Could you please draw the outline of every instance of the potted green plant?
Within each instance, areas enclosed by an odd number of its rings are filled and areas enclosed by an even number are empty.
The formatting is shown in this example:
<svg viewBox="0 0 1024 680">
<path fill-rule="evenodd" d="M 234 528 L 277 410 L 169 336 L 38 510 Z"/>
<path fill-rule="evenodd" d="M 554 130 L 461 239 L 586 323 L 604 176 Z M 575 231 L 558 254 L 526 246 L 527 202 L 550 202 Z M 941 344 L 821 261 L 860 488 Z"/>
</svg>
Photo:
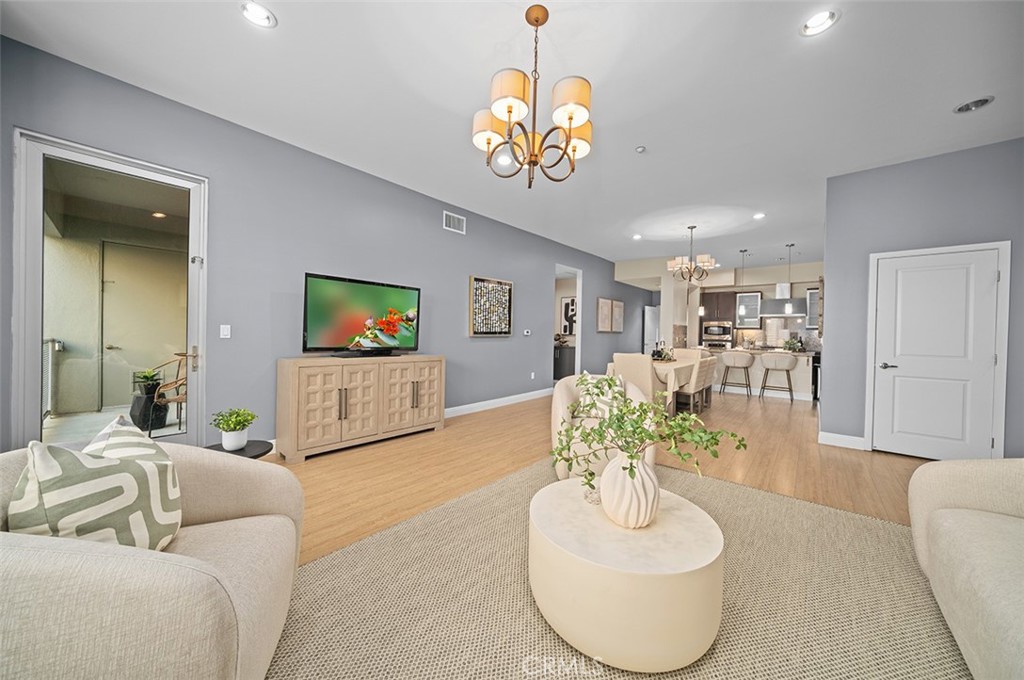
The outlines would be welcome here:
<svg viewBox="0 0 1024 680">
<path fill-rule="evenodd" d="M 162 379 L 162 372 L 152 369 L 133 372 L 133 383 L 138 386 L 142 394 L 154 394 L 161 383 Z"/>
<path fill-rule="evenodd" d="M 795 338 L 788 338 L 783 343 L 783 349 L 790 352 L 797 352 L 800 348 L 800 341 Z"/>
<path fill-rule="evenodd" d="M 553 463 L 564 462 L 570 472 L 574 470 L 582 477 L 582 484 L 593 490 L 596 476 L 590 465 L 599 458 L 612 458 L 600 477 L 600 495 L 602 507 L 611 520 L 630 529 L 648 525 L 655 517 L 659 494 L 655 472 L 644 460 L 644 453 L 651 445 L 664 444 L 669 453 L 684 463 L 690 463 L 701 474 L 698 452 L 703 452 L 714 458 L 719 456 L 718 449 L 723 440 L 732 440 L 737 450 L 746 449 L 746 440 L 732 431 L 708 429 L 695 414 L 683 411 L 675 415 L 668 414 L 664 399 L 656 397 L 653 402 L 631 400 L 616 376 L 592 376 L 584 374 L 576 381 L 581 397 L 570 406 L 570 418 L 563 423 L 556 446 L 551 452 Z"/>
<path fill-rule="evenodd" d="M 248 439 L 248 427 L 259 417 L 251 411 L 243 408 L 235 408 L 214 413 L 211 424 L 222 432 L 222 446 L 227 451 L 240 450 L 246 446 Z"/>
</svg>

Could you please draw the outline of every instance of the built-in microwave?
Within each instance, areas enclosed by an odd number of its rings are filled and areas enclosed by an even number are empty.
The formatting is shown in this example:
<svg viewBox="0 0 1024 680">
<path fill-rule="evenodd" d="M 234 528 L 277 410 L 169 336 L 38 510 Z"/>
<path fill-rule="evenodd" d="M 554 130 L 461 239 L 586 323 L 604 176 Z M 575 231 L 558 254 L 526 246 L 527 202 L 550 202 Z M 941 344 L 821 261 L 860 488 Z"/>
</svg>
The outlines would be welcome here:
<svg viewBox="0 0 1024 680">
<path fill-rule="evenodd" d="M 733 332 L 732 322 L 724 321 L 709 321 L 703 323 L 703 336 L 706 338 L 720 340 L 731 339 Z"/>
</svg>

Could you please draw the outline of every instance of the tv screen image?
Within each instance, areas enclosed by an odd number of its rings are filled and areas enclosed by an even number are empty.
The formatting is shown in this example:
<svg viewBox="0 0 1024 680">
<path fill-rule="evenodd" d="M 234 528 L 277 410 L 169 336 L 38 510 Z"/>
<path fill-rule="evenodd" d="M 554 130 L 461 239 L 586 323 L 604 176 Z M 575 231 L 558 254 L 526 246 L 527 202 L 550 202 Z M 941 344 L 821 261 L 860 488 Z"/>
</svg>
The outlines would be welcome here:
<svg viewBox="0 0 1024 680">
<path fill-rule="evenodd" d="M 372 350 L 418 350 L 419 288 L 306 273 L 305 283 L 303 351 Z"/>
</svg>

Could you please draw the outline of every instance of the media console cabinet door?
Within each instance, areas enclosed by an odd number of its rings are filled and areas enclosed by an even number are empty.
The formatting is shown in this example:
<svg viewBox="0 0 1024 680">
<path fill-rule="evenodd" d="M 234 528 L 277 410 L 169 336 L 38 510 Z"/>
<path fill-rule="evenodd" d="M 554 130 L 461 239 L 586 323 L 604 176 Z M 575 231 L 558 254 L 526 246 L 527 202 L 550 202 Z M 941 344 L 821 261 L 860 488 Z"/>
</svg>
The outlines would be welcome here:
<svg viewBox="0 0 1024 680">
<path fill-rule="evenodd" d="M 297 449 L 301 450 L 340 442 L 342 437 L 342 428 L 339 411 L 342 371 L 340 367 L 300 367 L 298 371 L 299 390 L 298 405 Z"/>
<path fill-rule="evenodd" d="M 416 389 L 414 408 L 416 425 L 438 422 L 442 419 L 443 406 L 441 402 L 442 386 L 442 373 L 440 361 L 430 361 L 415 363 Z"/>
<path fill-rule="evenodd" d="M 413 408 L 413 383 L 415 379 L 415 363 L 383 363 L 384 376 L 383 385 L 384 393 L 382 403 L 383 432 L 389 432 L 413 427 L 415 423 Z"/>
<path fill-rule="evenodd" d="M 342 390 L 341 397 L 344 401 L 341 410 L 341 440 L 344 441 L 377 435 L 380 431 L 378 413 L 379 394 L 378 390 L 379 372 L 380 366 L 376 364 L 356 364 L 342 367 Z"/>
</svg>

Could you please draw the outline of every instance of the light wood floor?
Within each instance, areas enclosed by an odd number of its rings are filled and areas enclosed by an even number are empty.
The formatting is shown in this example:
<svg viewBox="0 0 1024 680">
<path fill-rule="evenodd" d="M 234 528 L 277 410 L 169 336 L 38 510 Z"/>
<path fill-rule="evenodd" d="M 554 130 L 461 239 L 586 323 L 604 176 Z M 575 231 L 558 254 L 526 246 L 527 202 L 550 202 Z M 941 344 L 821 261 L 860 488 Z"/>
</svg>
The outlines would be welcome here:
<svg viewBox="0 0 1024 680">
<path fill-rule="evenodd" d="M 310 458 L 300 464 L 288 466 L 299 478 L 307 495 L 301 562 L 308 562 L 546 458 L 550 447 L 550 398 L 544 398 L 450 419 L 442 431 L 417 434 Z M 712 405 L 702 416 L 709 427 L 733 430 L 747 437 L 747 451 L 722 450 L 720 460 L 706 459 L 702 464 L 703 474 L 770 491 L 907 525 L 907 487 L 911 474 L 925 460 L 886 453 L 857 451 L 817 444 L 817 412 L 810 402 L 791 403 L 785 399 L 715 394 Z M 657 462 L 691 470 L 661 450 Z M 285 464 L 274 454 L 264 459 Z"/>
</svg>

